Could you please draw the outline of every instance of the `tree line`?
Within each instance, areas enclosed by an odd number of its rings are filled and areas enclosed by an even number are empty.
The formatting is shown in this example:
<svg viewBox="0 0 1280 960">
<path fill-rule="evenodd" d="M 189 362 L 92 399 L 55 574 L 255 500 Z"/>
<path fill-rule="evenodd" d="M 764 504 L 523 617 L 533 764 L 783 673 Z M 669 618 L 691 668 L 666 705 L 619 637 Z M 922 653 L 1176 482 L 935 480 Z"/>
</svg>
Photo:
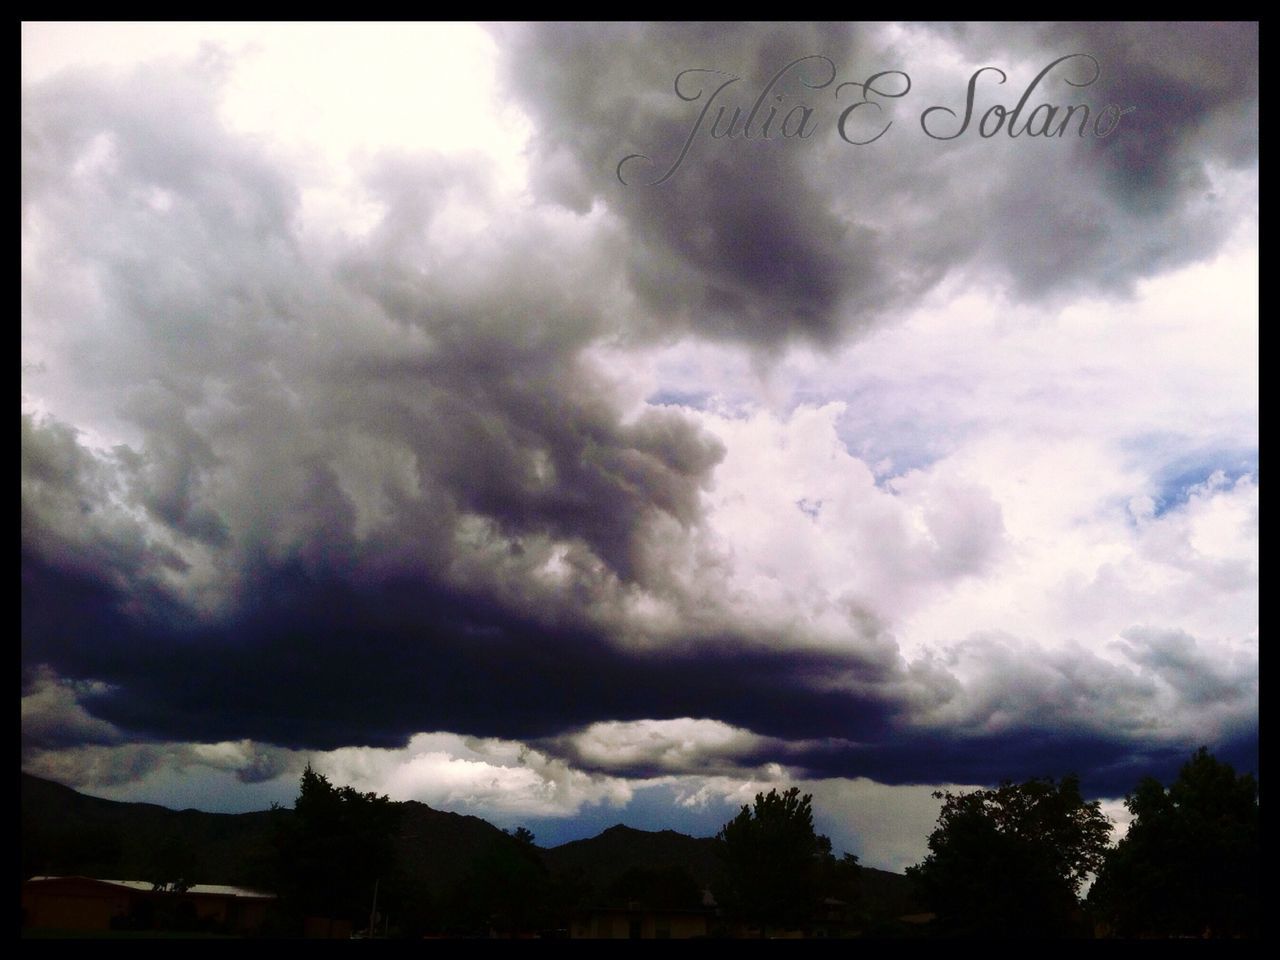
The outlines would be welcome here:
<svg viewBox="0 0 1280 960">
<path fill-rule="evenodd" d="M 759 937 L 820 930 L 837 935 L 1054 938 L 1075 937 L 1257 937 L 1259 819 L 1258 783 L 1200 748 L 1168 787 L 1153 778 L 1143 779 L 1124 801 L 1133 819 L 1121 841 L 1111 844 L 1111 824 L 1096 801 L 1084 800 L 1077 777 L 1041 778 L 968 792 L 940 792 L 941 810 L 923 861 L 907 870 L 917 903 L 913 923 L 887 922 L 859 909 L 862 885 L 856 856 L 834 857 L 830 841 L 814 828 L 812 798 L 795 788 L 759 794 L 720 830 L 714 841 L 723 869 L 712 893 L 724 931 Z M 520 935 L 563 927 L 565 917 L 600 894 L 573 877 L 551 876 L 525 828 L 498 840 L 446 894 L 416 889 L 397 862 L 393 846 L 397 805 L 385 797 L 336 786 L 308 767 L 293 811 L 281 811 L 264 877 L 279 892 L 286 935 L 307 915 L 342 916 L 357 929 L 376 926 L 386 910 L 398 915 L 401 934 Z M 662 909 L 700 907 L 706 895 L 686 870 L 671 868 L 632 869 L 614 881 L 603 896 Z"/>
</svg>

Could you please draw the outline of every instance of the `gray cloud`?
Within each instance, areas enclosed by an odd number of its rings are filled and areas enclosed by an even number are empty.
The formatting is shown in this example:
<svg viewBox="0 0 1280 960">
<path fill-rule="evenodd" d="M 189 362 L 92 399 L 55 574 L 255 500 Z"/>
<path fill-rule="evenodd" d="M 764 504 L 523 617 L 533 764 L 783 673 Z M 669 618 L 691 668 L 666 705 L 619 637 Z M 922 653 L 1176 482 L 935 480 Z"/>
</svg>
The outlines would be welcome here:
<svg viewBox="0 0 1280 960">
<path fill-rule="evenodd" d="M 502 38 L 511 51 L 506 64 L 509 86 L 536 119 L 533 178 L 547 196 L 579 210 L 597 196 L 626 221 L 631 243 L 626 267 L 633 287 L 666 322 L 707 336 L 770 344 L 798 337 L 831 343 L 844 327 L 840 308 L 846 300 L 874 302 L 886 282 L 876 275 L 877 241 L 874 231 L 842 219 L 802 168 L 813 159 L 802 143 L 766 140 L 711 143 L 700 135 L 689 159 L 670 180 L 658 187 L 624 187 L 617 180 L 618 161 L 636 152 L 653 158 L 628 167 L 641 184 L 657 179 L 678 158 L 699 111 L 716 85 L 732 81 L 724 103 L 741 108 L 744 119 L 761 87 L 789 62 L 818 54 L 843 63 L 857 44 L 852 28 L 775 25 L 763 30 L 739 25 L 634 25 L 606 27 L 562 24 L 503 29 Z M 818 85 L 831 92 L 831 64 L 813 61 L 798 65 L 773 88 L 789 110 Z M 690 97 L 706 81 L 706 96 L 690 105 L 672 90 L 676 75 L 687 68 L 721 72 L 688 77 Z"/>
<path fill-rule="evenodd" d="M 1124 632 L 1117 645 L 1131 661 L 1170 687 L 1182 701 L 1196 708 L 1240 714 L 1246 717 L 1257 709 L 1257 665 L 1250 662 L 1219 662 L 1209 657 L 1194 637 L 1183 630 L 1134 627 Z"/>
<path fill-rule="evenodd" d="M 58 237 L 57 254 L 93 269 L 94 305 L 80 327 L 62 330 L 80 348 L 59 358 L 77 365 L 51 374 L 54 383 L 73 381 L 144 441 L 117 454 L 132 498 L 175 537 L 242 556 L 296 554 L 343 563 L 357 549 L 357 525 L 374 507 L 355 492 L 363 460 L 372 452 L 404 462 L 400 485 L 362 490 L 381 512 L 378 534 L 436 563 L 464 513 L 486 517 L 501 535 L 580 539 L 625 581 L 644 576 L 642 527 L 659 514 L 687 527 L 698 522 L 698 493 L 720 455 L 719 447 L 674 411 L 652 411 L 627 424 L 610 386 L 580 354 L 606 327 L 607 306 L 586 279 L 597 263 L 585 243 L 534 217 L 512 224 L 498 249 L 430 245 L 426 239 L 445 197 L 462 190 L 488 204 L 484 174 L 433 157 L 384 157 L 375 163 L 367 182 L 386 212 L 368 240 L 331 254 L 300 247 L 295 234 L 296 195 L 268 158 L 220 131 L 208 78 L 152 68 L 110 84 L 67 77 L 32 91 L 25 116 L 28 215 Z M 33 309 L 45 323 L 67 277 L 37 266 L 30 280 Z M 446 269 L 425 275 L 422 264 L 447 260 Z"/>
<path fill-rule="evenodd" d="M 79 696 L 93 692 L 95 685 L 91 682 L 75 682 L 63 680 L 47 668 L 36 668 L 25 682 L 21 710 L 23 754 L 28 757 L 33 751 L 88 744 L 118 744 L 123 738 L 122 733 L 111 724 L 93 717 L 79 703 Z"/>
<path fill-rule="evenodd" d="M 884 312 L 910 305 L 951 271 L 977 261 L 1030 300 L 1061 291 L 1130 290 L 1137 278 L 1211 253 L 1241 212 L 1208 197 L 1207 162 L 1245 168 L 1256 161 L 1256 26 L 1250 24 L 1151 30 L 1148 25 L 915 27 L 905 33 L 877 26 L 545 25 L 501 28 L 509 89 L 534 117 L 533 179 L 546 197 L 583 211 L 596 197 L 625 222 L 631 242 L 630 284 L 666 325 L 769 348 L 796 338 L 826 344 L 878 322 Z M 980 65 L 998 66 L 1010 77 L 1002 86 L 985 74 L 976 111 L 999 101 L 1011 109 L 1036 72 L 1059 57 L 1080 52 L 1093 56 L 1103 68 L 1097 82 L 1083 93 L 1062 81 L 1087 75 L 1080 60 L 1050 73 L 1028 104 L 1089 102 L 1095 116 L 1109 103 L 1137 107 L 1111 136 L 1053 141 L 980 137 L 975 128 L 954 141 L 925 137 L 918 118 L 930 106 L 949 106 L 963 116 L 966 81 Z M 721 104 L 746 116 L 770 78 L 789 63 L 809 56 L 826 57 L 836 68 L 833 82 L 821 60 L 798 66 L 771 89 L 784 111 L 803 103 L 815 110 L 812 139 L 763 138 L 759 120 L 754 135 L 714 140 L 707 134 Z M 858 92 L 838 85 L 895 69 L 912 77 L 912 89 L 903 98 L 880 97 L 876 123 L 894 122 L 882 139 L 862 147 L 839 139 L 835 121 Z M 717 97 L 683 164 L 661 185 L 646 186 L 671 168 L 718 84 L 732 81 Z M 945 41 L 974 66 L 947 69 L 926 53 Z M 720 72 L 685 76 L 684 101 L 674 90 L 676 76 L 693 68 Z M 622 158 L 637 153 L 654 159 L 631 161 L 620 185 L 615 169 Z M 902 81 L 881 80 L 879 87 L 896 93 Z"/>
<path fill-rule="evenodd" d="M 91 791 L 136 784 L 156 775 L 175 774 L 199 777 L 214 771 L 231 774 L 239 783 L 250 785 L 267 783 L 285 774 L 296 775 L 301 772 L 303 760 L 292 752 L 242 741 L 237 743 L 199 744 L 145 742 L 119 742 L 107 744 L 69 744 L 34 746 L 23 752 L 23 769 L 35 775 L 55 780 L 78 789 Z"/>
</svg>

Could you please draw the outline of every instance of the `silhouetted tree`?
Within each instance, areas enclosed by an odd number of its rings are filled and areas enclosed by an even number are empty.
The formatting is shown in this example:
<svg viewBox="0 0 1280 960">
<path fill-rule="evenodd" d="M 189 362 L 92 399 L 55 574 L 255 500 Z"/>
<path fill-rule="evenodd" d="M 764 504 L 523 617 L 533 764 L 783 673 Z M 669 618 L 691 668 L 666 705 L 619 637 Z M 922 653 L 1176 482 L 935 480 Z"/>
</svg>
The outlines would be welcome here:
<svg viewBox="0 0 1280 960">
<path fill-rule="evenodd" d="M 725 864 L 728 887 L 722 898 L 730 912 L 743 921 L 760 925 L 760 935 L 765 937 L 767 928 L 795 929 L 803 926 L 819 909 L 821 870 L 831 856 L 831 840 L 815 833 L 810 795 L 801 796 L 794 786 L 782 794 L 772 789 L 768 795 L 757 793 L 753 807 L 744 805 L 738 815 L 722 827 L 716 839 Z"/>
<path fill-rule="evenodd" d="M 379 903 L 393 895 L 395 868 L 393 841 L 397 816 L 396 808 L 386 796 L 359 792 L 349 786 L 335 787 L 308 765 L 302 776 L 292 815 L 277 808 L 275 843 L 278 860 L 277 887 L 285 906 L 300 916 L 311 915 L 347 919 L 359 928 L 368 922 L 376 882 L 380 886 Z"/>
<path fill-rule="evenodd" d="M 702 892 L 696 880 L 684 866 L 670 865 L 663 867 L 633 866 L 609 884 L 605 892 L 607 902 L 617 904 L 636 902 L 653 909 L 687 909 L 700 907 L 702 903 Z"/>
<path fill-rule="evenodd" d="M 175 834 L 166 838 L 155 852 L 148 866 L 146 879 L 152 882 L 154 890 L 182 893 L 192 886 L 199 871 L 197 860 L 188 842 L 182 837 Z"/>
<path fill-rule="evenodd" d="M 521 826 L 515 834 L 495 837 L 454 893 L 453 933 L 488 934 L 493 932 L 512 937 L 539 930 L 547 924 L 551 888 L 549 875 L 530 831 Z"/>
<path fill-rule="evenodd" d="M 40 874 L 49 875 L 76 874 L 99 877 L 120 876 L 124 855 L 124 847 L 118 830 L 106 824 L 48 824 L 38 823 L 24 813 L 22 831 L 22 858 L 24 878 Z"/>
<path fill-rule="evenodd" d="M 1249 774 L 1238 776 L 1230 765 L 1218 761 L 1202 746 L 1182 768 L 1178 778 L 1167 791 L 1155 778 L 1145 778 L 1125 801 L 1134 818 L 1127 834 L 1109 854 L 1089 897 L 1100 919 L 1118 936 L 1257 936 L 1258 930 L 1259 846 L 1258 782 Z"/>
<path fill-rule="evenodd" d="M 930 855 L 920 864 L 908 869 L 927 908 L 937 914 L 936 931 L 949 936 L 1069 936 L 1087 933 L 1078 895 L 1084 881 L 1101 865 L 1111 828 L 1097 801 L 1084 802 L 1075 776 L 1059 782 L 1046 778 L 965 793 L 935 792 L 944 802 L 936 827 L 928 841 Z"/>
<path fill-rule="evenodd" d="M 828 903 L 826 911 L 829 919 L 838 919 L 848 929 L 862 929 L 867 921 L 866 904 L 863 892 L 863 872 L 856 856 L 846 852 L 840 859 L 830 856 L 823 858 L 818 871 L 817 889 L 823 901 L 838 901 L 838 903 Z"/>
</svg>

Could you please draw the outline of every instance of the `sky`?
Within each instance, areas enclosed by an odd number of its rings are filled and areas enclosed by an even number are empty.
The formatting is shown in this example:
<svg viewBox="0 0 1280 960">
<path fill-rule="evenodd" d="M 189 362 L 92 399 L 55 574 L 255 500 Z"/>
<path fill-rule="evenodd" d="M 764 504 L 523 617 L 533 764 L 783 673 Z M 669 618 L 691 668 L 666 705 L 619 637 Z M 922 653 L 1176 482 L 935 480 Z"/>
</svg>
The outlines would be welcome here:
<svg viewBox="0 0 1280 960">
<path fill-rule="evenodd" d="M 228 812 L 291 802 L 306 763 L 337 782 L 533 830 L 544 846 L 591 835 L 614 823 L 711 835 L 759 791 L 796 785 L 813 794 L 818 828 L 867 865 L 896 870 L 921 860 L 944 791 L 1071 773 L 1123 825 L 1123 797 L 1147 774 L 1167 780 L 1201 743 L 1241 770 L 1258 770 L 1258 316 L 1257 27 L 1253 24 L 24 24 L 22 31 L 22 769 L 98 796 Z"/>
</svg>

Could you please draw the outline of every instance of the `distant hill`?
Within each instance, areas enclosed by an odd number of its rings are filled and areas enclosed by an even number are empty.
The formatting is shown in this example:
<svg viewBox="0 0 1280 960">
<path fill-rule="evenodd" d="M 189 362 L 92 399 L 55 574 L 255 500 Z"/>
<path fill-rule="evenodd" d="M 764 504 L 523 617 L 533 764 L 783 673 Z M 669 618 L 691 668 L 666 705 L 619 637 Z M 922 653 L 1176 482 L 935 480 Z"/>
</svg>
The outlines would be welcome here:
<svg viewBox="0 0 1280 960">
<path fill-rule="evenodd" d="M 24 877 L 35 874 L 52 875 L 79 874 L 116 879 L 152 879 L 152 874 L 176 861 L 189 866 L 195 882 L 250 885 L 255 859 L 261 856 L 270 835 L 270 813 L 216 814 L 193 810 L 175 811 L 154 804 L 118 802 L 82 795 L 70 788 L 23 773 L 21 784 L 22 851 Z"/>
<path fill-rule="evenodd" d="M 544 851 L 543 857 L 553 874 L 579 873 L 594 889 L 603 890 L 631 869 L 658 870 L 683 866 L 702 887 L 718 887 L 724 870 L 716 851 L 716 841 L 711 838 L 695 838 L 669 830 L 654 832 L 642 831 L 619 824 L 609 828 L 593 838 L 570 842 Z M 861 876 L 862 893 L 868 912 L 877 915 L 895 916 L 913 912 L 911 883 L 906 876 L 863 866 Z"/>
<path fill-rule="evenodd" d="M 23 774 L 21 784 L 22 854 L 24 878 L 34 875 L 82 875 L 116 879 L 151 880 L 178 861 L 188 879 L 201 882 L 263 887 L 264 865 L 271 855 L 272 811 L 224 815 L 193 810 L 175 811 L 154 804 L 117 802 L 86 796 L 54 782 Z M 722 869 L 713 839 L 691 837 L 669 830 L 650 832 L 616 824 L 595 837 L 537 850 L 551 877 L 573 891 L 578 902 L 601 895 L 629 871 L 685 870 L 703 888 L 718 888 Z M 518 842 L 483 819 L 435 810 L 420 802 L 400 802 L 397 848 L 403 872 L 413 889 L 438 902 L 466 879 L 493 850 Z M 886 918 L 912 912 L 909 880 L 901 875 L 864 867 L 861 886 L 865 913 Z"/>
<path fill-rule="evenodd" d="M 579 874 L 591 887 L 603 890 L 631 869 L 657 870 L 674 867 L 684 867 L 701 886 L 714 886 L 721 876 L 722 868 L 715 851 L 715 840 L 708 838 L 695 838 L 669 830 L 651 832 L 634 829 L 620 824 L 609 828 L 593 838 L 569 842 L 543 851 L 544 861 L 553 874 Z"/>
<path fill-rule="evenodd" d="M 479 858 L 487 854 L 495 844 L 514 843 L 504 832 L 481 818 L 436 810 L 416 801 L 400 802 L 399 837 L 397 847 L 403 869 L 434 896 L 439 894 L 463 880 Z"/>
<path fill-rule="evenodd" d="M 263 861 L 271 854 L 272 811 L 231 814 L 210 813 L 194 810 L 175 811 L 154 804 L 120 802 L 85 796 L 65 786 L 23 773 L 21 784 L 23 876 L 77 874 L 116 879 L 150 879 L 177 856 L 197 882 L 253 886 L 263 881 Z M 511 842 L 505 833 L 482 819 L 434 810 L 423 804 L 411 801 L 399 804 L 398 850 L 403 866 L 419 886 L 434 894 L 458 882 L 476 859 L 496 843 Z"/>
</svg>

